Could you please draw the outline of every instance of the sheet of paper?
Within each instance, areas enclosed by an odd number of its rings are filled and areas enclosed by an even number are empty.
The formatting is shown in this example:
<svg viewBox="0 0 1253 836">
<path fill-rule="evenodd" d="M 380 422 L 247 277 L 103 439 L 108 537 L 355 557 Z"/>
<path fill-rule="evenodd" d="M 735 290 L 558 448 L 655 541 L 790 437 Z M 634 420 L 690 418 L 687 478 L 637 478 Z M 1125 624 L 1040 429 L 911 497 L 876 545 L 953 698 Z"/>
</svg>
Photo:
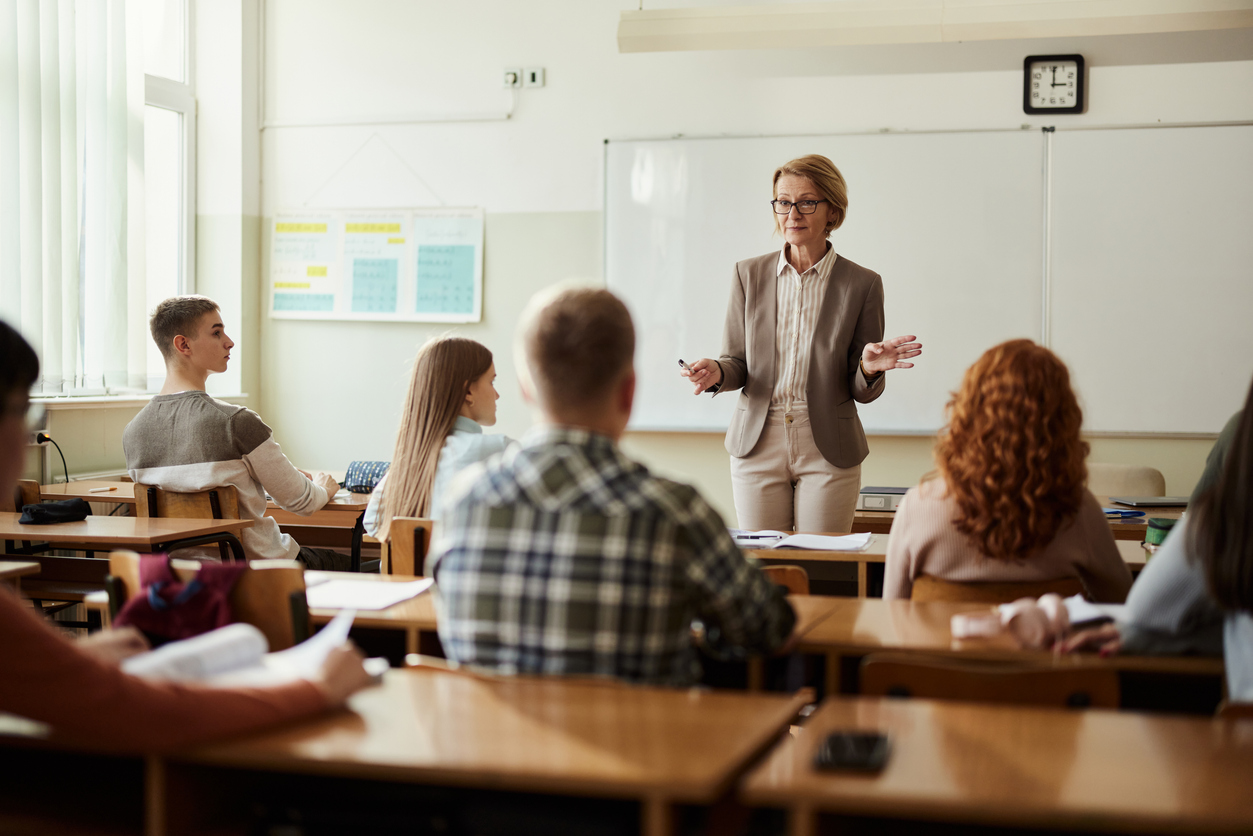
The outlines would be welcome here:
<svg viewBox="0 0 1253 836">
<path fill-rule="evenodd" d="M 275 218 L 272 233 L 270 276 L 272 287 L 272 312 L 277 313 L 331 313 L 336 309 L 336 295 L 340 289 L 338 241 L 338 222 L 333 216 L 281 216 Z"/>
<path fill-rule="evenodd" d="M 410 582 L 396 583 L 362 580 L 334 580 L 316 585 L 305 593 L 310 609 L 350 609 L 370 611 L 382 610 L 422 594 L 432 586 L 433 581 L 430 577 Z"/>
<path fill-rule="evenodd" d="M 433 210 L 429 212 L 415 212 L 413 220 L 413 237 L 416 248 L 416 282 L 415 313 L 461 320 L 478 321 L 481 304 L 483 218 L 480 210 Z"/>
<path fill-rule="evenodd" d="M 120 667 L 124 672 L 145 678 L 180 681 L 192 681 L 208 679 L 225 672 L 258 664 L 268 649 L 268 642 L 260 630 L 249 624 L 237 623 L 188 639 L 170 643 L 149 652 L 130 657 L 122 662 Z"/>
<path fill-rule="evenodd" d="M 1126 605 L 1116 604 L 1096 604 L 1089 602 L 1079 595 L 1075 595 L 1064 599 L 1071 625 L 1121 618 Z"/>
<path fill-rule="evenodd" d="M 366 216 L 350 215 L 345 219 L 343 255 L 350 286 L 351 311 L 355 313 L 396 313 L 399 309 L 399 294 L 402 265 L 406 254 L 406 220 L 400 213 L 393 216 Z"/>
<path fill-rule="evenodd" d="M 772 548 L 781 549 L 795 549 L 852 552 L 864 551 L 868 547 L 872 534 L 867 532 L 862 533 L 838 536 L 834 536 L 811 534 L 794 534 L 774 544 Z"/>
</svg>

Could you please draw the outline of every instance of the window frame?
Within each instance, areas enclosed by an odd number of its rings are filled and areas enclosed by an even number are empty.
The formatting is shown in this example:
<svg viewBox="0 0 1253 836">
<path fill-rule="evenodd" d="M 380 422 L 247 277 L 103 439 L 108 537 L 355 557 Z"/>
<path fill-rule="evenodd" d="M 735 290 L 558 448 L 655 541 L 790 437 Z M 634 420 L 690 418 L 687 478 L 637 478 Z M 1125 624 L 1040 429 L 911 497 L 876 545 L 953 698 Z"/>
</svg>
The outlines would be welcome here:
<svg viewBox="0 0 1253 836">
<path fill-rule="evenodd" d="M 183 76 L 185 82 L 145 73 L 145 106 L 153 106 L 182 114 L 183 141 L 182 158 L 182 203 L 181 236 L 179 253 L 181 272 L 177 286 L 179 295 L 195 293 L 196 235 L 196 166 L 197 104 L 195 96 L 194 59 L 193 50 L 195 41 L 194 24 L 195 0 L 184 0 L 183 5 Z"/>
</svg>

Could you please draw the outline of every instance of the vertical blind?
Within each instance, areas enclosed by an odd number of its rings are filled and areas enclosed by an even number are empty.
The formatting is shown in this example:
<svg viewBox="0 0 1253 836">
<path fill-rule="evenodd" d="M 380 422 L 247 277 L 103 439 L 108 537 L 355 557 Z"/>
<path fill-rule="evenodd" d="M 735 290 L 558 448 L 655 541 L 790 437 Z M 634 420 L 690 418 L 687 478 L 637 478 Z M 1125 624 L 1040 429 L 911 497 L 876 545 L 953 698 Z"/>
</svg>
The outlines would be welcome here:
<svg viewBox="0 0 1253 836">
<path fill-rule="evenodd" d="M 17 327 L 42 357 L 42 376 L 34 393 L 46 395 L 120 393 L 147 389 L 143 200 L 144 81 L 142 24 L 137 3 L 124 0 L 0 0 L 0 317 Z"/>
</svg>

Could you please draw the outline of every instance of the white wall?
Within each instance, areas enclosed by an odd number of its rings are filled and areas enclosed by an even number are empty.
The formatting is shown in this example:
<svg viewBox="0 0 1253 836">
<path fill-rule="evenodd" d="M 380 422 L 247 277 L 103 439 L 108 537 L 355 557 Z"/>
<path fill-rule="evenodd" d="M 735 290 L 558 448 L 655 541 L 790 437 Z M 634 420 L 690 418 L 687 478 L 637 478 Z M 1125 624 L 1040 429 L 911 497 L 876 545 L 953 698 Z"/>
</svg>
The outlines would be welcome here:
<svg viewBox="0 0 1253 836">
<path fill-rule="evenodd" d="M 1249 31 L 1109 38 L 816 50 L 619 55 L 615 43 L 618 13 L 636 2 L 596 0 L 462 0 L 456 3 L 408 0 L 266 0 L 264 30 L 265 111 L 267 120 L 285 121 L 503 109 L 509 102 L 499 80 L 504 67 L 544 66 L 548 87 L 521 90 L 512 120 L 499 122 L 266 129 L 262 143 L 262 215 L 299 207 L 430 205 L 437 195 L 450 205 L 483 205 L 487 213 L 484 322 L 461 330 L 496 351 L 502 391 L 500 430 L 519 435 L 530 422 L 510 378 L 509 346 L 520 303 L 551 280 L 601 280 L 602 141 L 607 137 L 998 128 L 1054 123 L 1101 125 L 1253 119 L 1253 34 Z M 261 409 L 291 457 L 302 465 L 341 470 L 349 458 L 389 458 L 406 371 L 416 345 L 441 328 L 418 325 L 273 321 L 262 316 Z M 1027 54 L 1083 52 L 1090 66 L 1090 107 L 1085 115 L 1042 120 L 1021 111 L 1021 60 Z M 731 509 L 721 438 L 635 434 L 626 446 L 653 466 L 696 482 L 725 513 Z M 1153 464 L 1167 472 L 1169 491 L 1186 494 L 1202 465 L 1207 443 L 1158 440 L 1101 442 L 1093 458 Z M 864 483 L 911 481 L 931 466 L 926 440 L 872 439 Z M 710 315 L 722 316 L 722 298 L 710 300 Z M 944 212 L 943 195 L 936 195 L 935 212 Z M 761 172 L 765 199 L 770 172 Z"/>
</svg>

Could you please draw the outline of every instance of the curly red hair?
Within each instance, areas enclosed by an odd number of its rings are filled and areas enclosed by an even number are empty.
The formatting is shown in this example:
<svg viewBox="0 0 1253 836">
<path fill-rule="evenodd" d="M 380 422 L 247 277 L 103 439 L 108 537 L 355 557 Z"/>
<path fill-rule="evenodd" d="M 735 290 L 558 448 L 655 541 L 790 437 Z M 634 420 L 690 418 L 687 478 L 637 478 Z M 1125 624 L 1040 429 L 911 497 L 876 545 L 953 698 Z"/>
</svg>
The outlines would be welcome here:
<svg viewBox="0 0 1253 836">
<path fill-rule="evenodd" d="M 968 369 L 947 407 L 949 422 L 936 447 L 937 464 L 958 507 L 953 523 L 985 556 L 1002 560 L 1028 557 L 1053 539 L 1059 527 L 1077 513 L 1085 490 L 1088 444 L 1080 439 L 1082 413 L 1070 385 L 1068 369 L 1053 352 L 1026 339 L 1008 341 L 988 350 Z"/>
</svg>

